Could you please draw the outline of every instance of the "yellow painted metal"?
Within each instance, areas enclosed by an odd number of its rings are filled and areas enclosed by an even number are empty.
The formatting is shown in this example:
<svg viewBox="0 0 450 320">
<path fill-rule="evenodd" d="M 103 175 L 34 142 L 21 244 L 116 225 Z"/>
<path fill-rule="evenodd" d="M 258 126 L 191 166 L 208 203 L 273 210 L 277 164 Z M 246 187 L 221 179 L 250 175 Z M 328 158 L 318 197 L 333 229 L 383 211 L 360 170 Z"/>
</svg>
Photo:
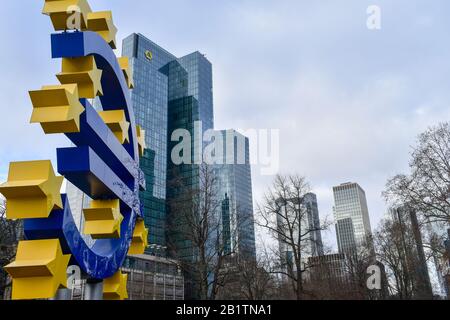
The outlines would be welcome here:
<svg viewBox="0 0 450 320">
<path fill-rule="evenodd" d="M 102 200 L 93 200 L 91 203 L 91 207 L 83 210 L 85 219 L 84 234 L 91 235 L 95 239 L 101 239 L 120 238 L 120 228 L 123 217 L 120 211 L 120 200 L 114 200 L 104 201 Z"/>
<path fill-rule="evenodd" d="M 145 250 L 148 246 L 148 230 L 145 226 L 144 220 L 139 220 L 136 222 L 136 226 L 134 231 L 133 238 L 128 254 L 129 255 L 137 255 L 144 254 Z"/>
<path fill-rule="evenodd" d="M 122 274 L 120 270 L 112 277 L 104 280 L 103 287 L 103 300 L 124 300 L 128 298 L 127 288 L 127 284 L 128 274 Z"/>
<path fill-rule="evenodd" d="M 0 191 L 6 199 L 6 213 L 8 219 L 19 219 L 48 218 L 53 209 L 62 209 L 63 207 L 60 191 L 64 177 L 56 176 L 52 166 L 51 161 L 32 161 L 30 162 L 15 162 L 10 164 L 8 181 L 0 186 Z"/>
<path fill-rule="evenodd" d="M 121 144 L 129 143 L 129 133 L 130 123 L 126 119 L 125 112 L 122 110 L 114 110 L 110 111 L 103 111 L 99 112 L 99 114 L 103 120 L 111 130 L 114 134 Z"/>
<path fill-rule="evenodd" d="M 87 24 L 88 30 L 97 32 L 111 47 L 113 49 L 117 49 L 116 43 L 116 39 L 117 29 L 113 22 L 112 13 L 111 11 L 103 11 L 99 12 L 94 12 L 88 13 L 87 18 Z"/>
<path fill-rule="evenodd" d="M 15 261 L 4 268 L 12 278 L 12 300 L 35 299 L 48 299 L 54 297 L 58 289 L 67 287 L 67 276 L 66 271 L 71 255 L 64 255 L 61 248 L 60 242 L 57 238 L 53 240 L 23 241 L 19 242 L 17 253 Z"/>
<path fill-rule="evenodd" d="M 130 89 L 133 89 L 134 87 L 133 73 L 129 63 L 129 58 L 125 56 L 118 58 L 118 60 L 119 64 L 124 74 L 127 84 Z"/>
<path fill-rule="evenodd" d="M 80 131 L 80 115 L 85 111 L 79 100 L 78 89 L 76 84 L 67 84 L 65 85 L 43 86 L 41 90 L 33 91 L 29 92 L 33 107 L 33 111 L 31 119 L 31 123 L 40 123 L 43 129 L 46 134 L 61 133 L 72 133 Z"/>
<path fill-rule="evenodd" d="M 145 134 L 145 130 L 144 130 L 139 126 L 136 127 L 137 132 L 137 136 L 139 151 L 139 153 L 141 157 L 144 155 L 144 151 L 146 147 Z"/>
<path fill-rule="evenodd" d="M 92 99 L 103 94 L 101 82 L 102 71 L 98 69 L 95 60 L 94 56 L 86 56 L 88 57 L 70 58 L 62 58 L 62 72 L 56 75 L 61 84 L 77 84 L 79 96 L 79 98 L 85 98 Z"/>
<path fill-rule="evenodd" d="M 44 7 L 42 13 L 50 16 L 53 26 L 56 31 L 71 29 L 76 25 L 76 19 L 73 12 L 79 13 L 79 26 L 78 26 L 80 30 L 86 30 L 87 26 L 87 17 L 88 13 L 92 11 L 87 1 L 88 0 L 45 0 Z"/>
</svg>

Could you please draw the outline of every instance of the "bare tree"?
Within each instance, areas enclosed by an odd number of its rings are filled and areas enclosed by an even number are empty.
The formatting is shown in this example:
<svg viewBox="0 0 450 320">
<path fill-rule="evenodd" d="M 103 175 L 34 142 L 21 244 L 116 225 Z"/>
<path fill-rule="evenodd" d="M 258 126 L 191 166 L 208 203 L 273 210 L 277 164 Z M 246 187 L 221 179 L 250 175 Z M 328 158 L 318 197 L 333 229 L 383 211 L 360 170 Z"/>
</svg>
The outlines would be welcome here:
<svg viewBox="0 0 450 320">
<path fill-rule="evenodd" d="M 387 185 L 387 189 L 384 193 L 385 198 L 395 204 L 400 204 L 407 203 L 414 208 L 417 212 L 422 214 L 434 221 L 444 221 L 450 224 L 450 123 L 446 122 L 430 128 L 424 133 L 419 136 L 417 146 L 413 148 L 411 156 L 410 167 L 411 173 L 408 175 L 402 174 L 396 176 L 388 181 Z"/>
<path fill-rule="evenodd" d="M 182 267 L 188 279 L 192 281 L 193 290 L 192 294 L 202 300 L 215 299 L 220 288 L 224 286 L 234 271 L 231 257 L 232 252 L 228 250 L 229 240 L 225 239 L 221 213 L 222 201 L 218 191 L 218 180 L 213 166 L 204 165 L 198 165 L 199 175 L 199 182 L 192 186 L 180 173 L 173 173 L 174 178 L 170 183 L 171 188 L 176 192 L 169 200 L 169 209 L 171 213 L 169 219 L 169 229 L 173 231 L 169 238 L 169 250 L 171 254 L 182 262 Z M 226 235 L 231 238 L 235 235 Z"/>
<path fill-rule="evenodd" d="M 400 300 L 408 300 L 417 298 L 422 299 L 432 299 L 431 289 L 429 285 L 428 271 L 420 269 L 422 265 L 419 255 L 415 235 L 403 224 L 397 221 L 387 220 L 383 220 L 376 232 L 374 238 L 377 251 L 377 257 L 386 267 L 386 273 L 389 279 L 389 285 L 391 293 Z"/>
<path fill-rule="evenodd" d="M 12 262 L 15 256 L 17 243 L 20 236 L 20 221 L 12 221 L 6 219 L 6 204 L 4 200 L 0 198 L 0 298 L 4 296 L 5 290 L 11 286 L 11 282 L 7 274 L 4 270 L 3 267 Z"/>
<path fill-rule="evenodd" d="M 232 300 L 243 300 L 256 301 L 260 300 L 273 299 L 277 297 L 275 278 L 270 272 L 270 262 L 267 256 L 262 255 L 256 259 L 256 260 L 247 256 L 235 256 L 235 260 L 232 265 L 234 268 L 234 273 L 230 273 L 228 276 L 228 280 L 221 289 L 218 296 L 219 299 Z"/>
<path fill-rule="evenodd" d="M 373 299 L 373 292 L 367 289 L 367 282 L 368 276 L 367 271 L 369 266 L 376 264 L 376 260 L 373 245 L 373 237 L 369 236 L 365 241 L 356 247 L 349 249 L 344 253 L 345 255 L 344 263 L 347 276 L 347 281 L 346 298 L 362 300 Z"/>
<path fill-rule="evenodd" d="M 308 256 L 314 255 L 314 249 L 318 245 L 322 245 L 315 242 L 314 233 L 327 229 L 329 224 L 311 223 L 308 208 L 305 202 L 307 196 L 310 192 L 310 187 L 305 178 L 298 175 L 281 176 L 277 175 L 272 186 L 264 197 L 263 203 L 259 204 L 257 208 L 258 216 L 258 225 L 268 230 L 271 236 L 280 244 L 278 249 L 274 253 L 278 262 L 276 272 L 286 278 L 292 287 L 296 299 L 301 300 L 307 293 L 304 287 L 304 275 L 309 269 L 307 261 Z"/>
</svg>

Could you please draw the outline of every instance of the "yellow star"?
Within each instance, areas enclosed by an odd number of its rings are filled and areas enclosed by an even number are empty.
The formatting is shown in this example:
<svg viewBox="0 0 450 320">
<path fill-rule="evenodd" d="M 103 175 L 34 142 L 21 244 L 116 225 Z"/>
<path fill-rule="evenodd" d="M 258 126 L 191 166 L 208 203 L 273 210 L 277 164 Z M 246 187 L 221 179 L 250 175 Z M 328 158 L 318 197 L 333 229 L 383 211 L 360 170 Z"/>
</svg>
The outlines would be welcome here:
<svg viewBox="0 0 450 320">
<path fill-rule="evenodd" d="M 121 68 L 124 74 L 129 89 L 133 89 L 134 87 L 133 73 L 129 63 L 129 58 L 125 56 L 117 59 Z"/>
<path fill-rule="evenodd" d="M 140 156 L 143 157 L 145 148 L 146 148 L 145 134 L 145 130 L 141 129 L 140 125 L 136 127 L 137 132 L 137 136 L 139 151 Z"/>
<path fill-rule="evenodd" d="M 62 72 L 56 75 L 61 84 L 77 84 L 78 86 L 79 98 L 93 99 L 97 96 L 102 96 L 103 92 L 101 84 L 102 70 L 98 69 L 95 60 L 94 56 L 86 56 L 88 57 L 70 58 L 62 58 Z"/>
<path fill-rule="evenodd" d="M 103 287 L 103 296 L 104 300 L 124 300 L 128 298 L 127 288 L 127 284 L 128 274 L 123 274 L 119 270 L 115 275 L 110 278 L 104 280 Z"/>
<path fill-rule="evenodd" d="M 62 201 L 60 191 L 64 177 L 56 176 L 52 166 L 51 161 L 32 161 L 30 162 L 19 162 L 11 163 L 9 170 L 8 181 L 0 186 L 0 191 L 7 200 L 6 204 L 7 216 L 8 219 L 21 219 L 48 218 L 52 210 L 57 209 L 63 209 Z"/>
<path fill-rule="evenodd" d="M 33 111 L 31 119 L 31 123 L 40 123 L 43 129 L 46 134 L 61 133 L 72 133 L 80 131 L 80 115 L 85 111 L 79 100 L 78 89 L 77 84 L 66 84 L 68 85 L 47 86 L 43 86 L 41 90 L 33 91 L 29 92 L 33 107 Z"/>
<path fill-rule="evenodd" d="M 87 24 L 87 16 L 91 11 L 91 9 L 87 1 L 88 0 L 45 0 L 44 9 L 43 7 L 42 13 L 50 16 L 53 25 L 55 30 L 56 31 L 76 29 L 81 30 L 86 30 Z M 79 17 L 74 13 L 79 12 Z"/>
<path fill-rule="evenodd" d="M 53 298 L 56 294 L 58 289 L 67 287 L 67 276 L 66 271 L 71 255 L 64 255 L 62 251 L 59 239 L 54 239 L 50 240 L 26 241 L 19 242 L 17 253 L 15 261 L 4 268 L 13 279 L 12 286 L 12 300 L 35 299 L 46 299 Z"/>
<path fill-rule="evenodd" d="M 133 236 L 132 242 L 130 246 L 130 248 L 128 252 L 128 255 L 137 255 L 144 254 L 145 250 L 148 246 L 148 232 L 149 232 L 147 228 L 145 228 L 145 224 L 144 220 L 137 220 L 136 225 Z"/>
<path fill-rule="evenodd" d="M 123 217 L 120 211 L 120 200 L 114 200 L 107 201 L 101 200 L 93 200 L 91 203 L 91 208 L 85 209 L 83 210 L 85 218 L 84 234 L 91 235 L 95 239 L 103 239 L 120 238 L 121 224 Z"/>
<path fill-rule="evenodd" d="M 129 133 L 130 123 L 126 119 L 125 112 L 122 110 L 114 110 L 110 111 L 105 111 L 99 112 L 99 115 L 114 134 L 121 144 L 129 143 Z"/>
<path fill-rule="evenodd" d="M 87 18 L 87 24 L 88 30 L 97 32 L 111 47 L 113 49 L 117 49 L 116 43 L 116 39 L 117 29 L 113 22 L 112 13 L 111 11 L 103 11 L 99 12 L 94 12 L 88 13 Z"/>
</svg>

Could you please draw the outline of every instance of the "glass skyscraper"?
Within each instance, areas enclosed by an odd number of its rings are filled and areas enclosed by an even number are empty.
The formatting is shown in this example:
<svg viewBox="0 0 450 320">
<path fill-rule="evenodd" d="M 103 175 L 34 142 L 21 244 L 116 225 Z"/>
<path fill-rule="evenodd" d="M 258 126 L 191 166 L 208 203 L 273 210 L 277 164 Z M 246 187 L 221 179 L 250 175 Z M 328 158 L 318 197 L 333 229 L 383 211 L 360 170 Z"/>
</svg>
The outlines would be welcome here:
<svg viewBox="0 0 450 320">
<path fill-rule="evenodd" d="M 172 230 L 168 230 L 168 221 L 170 217 L 170 211 L 166 203 L 174 194 L 168 183 L 173 177 L 173 169 L 178 169 L 192 187 L 198 183 L 198 164 L 189 164 L 175 167 L 170 160 L 171 150 L 174 145 L 171 141 L 172 132 L 177 129 L 185 129 L 198 139 L 192 141 L 193 150 L 203 150 L 202 137 L 204 131 L 214 128 L 213 112 L 212 65 L 201 53 L 197 52 L 178 58 L 140 34 L 132 34 L 123 41 L 123 56 L 128 56 L 133 73 L 134 87 L 132 94 L 132 101 L 137 123 L 145 130 L 146 136 L 147 149 L 141 161 L 141 167 L 146 176 L 147 190 L 141 193 L 141 199 L 144 206 L 144 212 L 146 224 L 149 229 L 149 254 L 167 255 L 168 237 Z M 195 121 L 201 121 L 201 130 L 194 135 Z M 175 245 L 182 251 L 184 240 L 179 238 Z M 198 160 L 201 154 L 193 154 L 194 160 Z M 186 257 L 193 254 L 186 252 Z"/>
<path fill-rule="evenodd" d="M 141 202 L 144 207 L 144 216 L 146 224 L 149 229 L 149 241 L 150 247 L 147 253 L 166 256 L 166 189 L 167 167 L 167 143 L 169 78 L 160 70 L 176 58 L 165 50 L 140 34 L 133 34 L 123 40 L 123 56 L 129 57 L 131 67 L 133 71 L 134 87 L 131 96 L 137 124 L 145 131 L 147 148 L 141 161 L 141 167 L 146 177 L 147 190 L 141 193 Z"/>
<path fill-rule="evenodd" d="M 203 54 L 197 52 L 178 58 L 140 34 L 132 34 L 123 41 L 123 55 L 129 57 L 133 72 L 134 86 L 132 93 L 132 101 L 137 123 L 146 133 L 147 148 L 141 160 L 141 167 L 146 177 L 146 190 L 141 193 L 146 225 L 149 229 L 149 241 L 150 247 L 147 253 L 175 258 L 188 263 L 194 261 L 198 255 L 190 241 L 186 236 L 186 223 L 182 223 L 182 214 L 172 206 L 181 202 L 190 205 L 194 202 L 192 196 L 201 185 L 201 166 L 204 147 L 203 136 L 206 131 L 214 129 L 213 87 L 212 66 Z M 248 139 L 234 131 L 215 131 L 224 134 L 231 132 L 243 142 L 243 162 L 211 166 L 213 173 L 219 177 L 218 201 L 222 204 L 215 214 L 222 219 L 222 229 L 227 246 L 227 253 L 240 253 L 256 258 L 255 237 L 253 214 L 251 175 Z M 172 134 L 180 128 L 191 135 L 191 163 L 176 164 L 172 162 L 172 151 L 181 141 L 172 141 Z M 187 296 L 195 296 L 195 285 L 188 284 L 191 279 L 189 273 L 186 279 L 187 283 Z M 232 148 L 237 149 L 237 140 L 232 139 Z M 173 184 L 181 179 L 182 187 Z"/>
<path fill-rule="evenodd" d="M 241 134 L 234 130 L 224 130 L 220 131 L 215 131 L 222 137 L 223 145 L 223 152 L 222 163 L 215 166 L 218 179 L 219 191 L 218 193 L 220 198 L 222 211 L 223 236 L 228 252 L 256 259 L 256 252 L 254 222 L 251 170 L 250 162 L 249 139 Z"/>
<path fill-rule="evenodd" d="M 352 242 L 359 246 L 366 243 L 371 247 L 374 247 L 370 240 L 371 232 L 371 227 L 365 191 L 356 183 L 346 183 L 333 188 L 335 208 L 334 209 L 335 220 L 337 224 L 336 230 L 338 241 L 341 245 L 340 250 L 345 247 L 346 249 Z M 353 226 L 349 226 L 349 220 L 344 220 L 350 218 Z"/>
<path fill-rule="evenodd" d="M 312 257 L 321 256 L 324 254 L 324 250 L 321 232 L 321 225 L 318 207 L 317 195 L 313 193 L 307 193 L 300 199 L 278 199 L 277 204 L 277 210 L 279 210 L 276 217 L 277 221 L 277 228 L 282 232 L 278 236 L 278 243 L 280 255 L 280 262 L 285 272 L 288 272 L 291 267 L 293 272 L 297 267 L 294 262 L 294 254 L 292 246 L 287 243 L 293 239 L 301 239 L 302 261 L 300 262 L 304 265 L 308 264 L 308 259 Z M 283 280 L 288 279 L 284 274 Z M 290 233 L 292 229 L 293 234 Z"/>
</svg>

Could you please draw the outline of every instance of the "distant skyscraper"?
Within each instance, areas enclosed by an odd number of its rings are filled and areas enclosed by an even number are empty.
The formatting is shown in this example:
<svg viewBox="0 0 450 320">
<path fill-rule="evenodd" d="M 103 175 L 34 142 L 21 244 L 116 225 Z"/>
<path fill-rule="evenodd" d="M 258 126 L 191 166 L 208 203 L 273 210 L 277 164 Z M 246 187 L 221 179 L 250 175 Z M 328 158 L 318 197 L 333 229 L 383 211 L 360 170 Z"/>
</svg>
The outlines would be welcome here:
<svg viewBox="0 0 450 320">
<path fill-rule="evenodd" d="M 222 137 L 223 145 L 223 156 L 221 160 L 221 164 L 215 165 L 216 172 L 218 179 L 219 192 L 220 201 L 222 201 L 222 215 L 223 231 L 225 243 L 229 243 L 231 252 L 251 257 L 256 259 L 256 252 L 254 222 L 251 169 L 250 162 L 249 139 L 234 130 L 224 130 L 220 131 L 215 131 Z"/>
<path fill-rule="evenodd" d="M 320 256 L 324 254 L 323 244 L 321 232 L 321 226 L 318 208 L 317 196 L 313 193 L 309 193 L 305 195 L 304 201 L 307 211 L 307 222 L 309 225 L 309 229 L 314 231 L 310 233 L 311 252 L 312 256 Z"/>
<path fill-rule="evenodd" d="M 433 293 L 424 250 L 421 231 L 417 217 L 416 212 L 407 206 L 391 209 L 391 214 L 394 222 L 398 224 L 400 228 L 402 246 L 401 251 L 403 255 L 402 264 L 401 265 L 406 267 L 409 276 L 411 280 L 411 288 L 413 293 L 413 297 L 417 299 L 430 299 L 433 297 Z"/>
<path fill-rule="evenodd" d="M 348 252 L 352 250 L 356 249 L 357 245 L 356 244 L 353 222 L 351 218 L 347 218 L 345 219 L 341 219 L 336 222 L 336 232 L 339 252 L 343 253 L 344 252 Z"/>
<path fill-rule="evenodd" d="M 310 193 L 304 196 L 300 201 L 303 208 L 300 219 L 301 220 L 299 225 L 297 221 L 293 221 L 295 215 L 293 215 L 289 218 L 290 222 L 295 224 L 293 238 L 297 239 L 301 236 L 302 245 L 302 263 L 307 265 L 309 257 L 320 256 L 324 253 L 320 227 L 321 227 L 316 194 Z M 278 202 L 278 206 L 281 213 L 277 215 L 277 225 L 281 230 L 285 229 L 286 221 L 282 216 L 289 216 L 289 213 L 285 210 L 293 210 L 291 208 L 298 205 L 299 199 L 282 200 L 281 198 Z M 292 260 L 294 256 L 292 250 L 286 243 L 286 239 L 279 237 L 279 248 L 281 255 L 282 265 L 296 267 Z M 309 234 L 306 236 L 299 235 L 299 231 L 303 234 Z M 301 230 L 297 230 L 300 226 Z"/>
<path fill-rule="evenodd" d="M 334 210 L 335 220 L 337 224 L 336 228 L 338 241 L 341 241 L 342 248 L 350 244 L 354 240 L 357 246 L 359 246 L 365 243 L 370 239 L 371 233 L 371 228 L 365 191 L 356 183 L 346 183 L 333 188 L 335 205 Z M 351 219 L 354 228 L 349 227 L 349 220 L 342 221 L 340 220 Z M 370 240 L 369 246 L 374 247 Z"/>
</svg>

